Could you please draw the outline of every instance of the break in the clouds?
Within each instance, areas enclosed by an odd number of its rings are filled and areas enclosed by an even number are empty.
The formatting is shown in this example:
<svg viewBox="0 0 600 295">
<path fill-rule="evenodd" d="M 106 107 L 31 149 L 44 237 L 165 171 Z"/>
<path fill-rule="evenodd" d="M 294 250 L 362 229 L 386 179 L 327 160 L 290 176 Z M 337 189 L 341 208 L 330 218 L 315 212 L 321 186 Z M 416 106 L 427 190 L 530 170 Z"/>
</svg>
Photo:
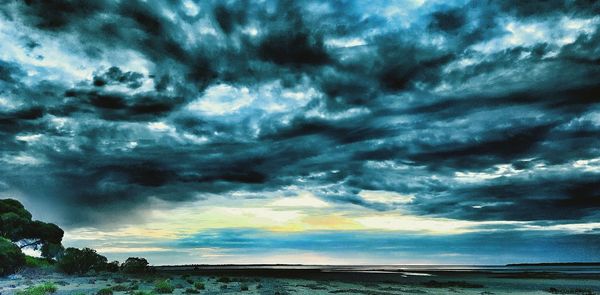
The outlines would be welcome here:
<svg viewBox="0 0 600 295">
<path fill-rule="evenodd" d="M 38 1 L 0 1 L 0 196 L 20 199 L 40 218 L 48 219 L 74 231 L 108 235 L 106 239 L 92 239 L 111 253 L 130 253 L 132 245 L 111 248 L 109 244 L 151 233 L 139 251 L 204 249 L 219 258 L 242 246 L 227 242 L 233 232 L 260 258 L 274 251 L 284 263 L 288 249 L 310 252 L 326 261 L 336 250 L 324 241 L 339 238 L 355 246 L 346 248 L 376 260 L 386 251 L 368 248 L 371 243 L 388 245 L 399 263 L 410 252 L 433 255 L 443 262 L 476 261 L 467 254 L 493 255 L 495 250 L 477 245 L 493 231 L 515 244 L 547 239 L 561 245 L 545 259 L 578 260 L 598 258 L 597 248 L 600 198 L 600 3 L 596 1 L 349 1 L 93 1 L 88 3 L 66 0 Z M 518 246 L 505 248 L 504 256 L 494 262 L 526 258 Z M 456 251 L 445 258 L 440 240 Z M 73 244 L 91 239 L 72 235 Z"/>
</svg>

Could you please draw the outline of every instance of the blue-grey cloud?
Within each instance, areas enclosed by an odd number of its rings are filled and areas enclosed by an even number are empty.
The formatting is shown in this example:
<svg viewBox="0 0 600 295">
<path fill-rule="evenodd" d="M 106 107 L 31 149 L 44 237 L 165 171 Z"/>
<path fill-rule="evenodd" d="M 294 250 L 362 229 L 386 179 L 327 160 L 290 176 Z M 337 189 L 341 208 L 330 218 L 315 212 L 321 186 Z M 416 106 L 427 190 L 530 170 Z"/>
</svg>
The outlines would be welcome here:
<svg viewBox="0 0 600 295">
<path fill-rule="evenodd" d="M 151 197 L 176 202 L 197 198 L 199 194 L 239 191 L 275 191 L 296 184 L 331 202 L 349 203 L 380 211 L 397 209 L 396 205 L 373 203 L 357 195 L 362 190 L 382 190 L 415 196 L 413 202 L 405 206 L 411 213 L 474 220 L 575 220 L 594 221 L 599 204 L 597 191 L 600 136 L 598 25 L 597 5 L 581 1 L 556 1 L 537 4 L 508 1 L 495 2 L 461 1 L 454 3 L 430 3 L 406 9 L 407 17 L 394 13 L 395 3 L 378 2 L 369 7 L 358 1 L 323 3 L 316 1 L 232 1 L 146 2 L 95 1 L 85 4 L 67 0 L 45 1 L 6 1 L 1 10 L 2 28 L 22 27 L 19 37 L 4 31 L 2 42 L 21 49 L 0 55 L 0 153 L 3 196 L 17 192 L 60 213 L 53 217 L 65 224 L 90 224 L 137 208 Z M 518 26 L 535 26 L 541 37 L 530 36 Z M 60 40 L 73 46 L 58 49 L 52 40 Z M 68 57 L 75 57 L 81 64 L 70 68 Z"/>
</svg>

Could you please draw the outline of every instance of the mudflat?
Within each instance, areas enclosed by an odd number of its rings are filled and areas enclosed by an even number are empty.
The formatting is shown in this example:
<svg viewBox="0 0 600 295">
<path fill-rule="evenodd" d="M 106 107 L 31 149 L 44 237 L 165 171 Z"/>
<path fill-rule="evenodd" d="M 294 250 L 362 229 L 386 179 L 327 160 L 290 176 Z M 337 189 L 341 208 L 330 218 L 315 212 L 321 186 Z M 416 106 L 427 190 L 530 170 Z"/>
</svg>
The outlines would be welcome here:
<svg viewBox="0 0 600 295">
<path fill-rule="evenodd" d="M 141 275 L 130 275 L 119 273 L 92 273 L 80 276 L 71 276 L 51 271 L 24 271 L 17 275 L 0 279 L 0 294 L 25 294 L 38 286 L 49 283 L 56 287 L 54 294 L 229 294 L 425 294 L 590 294 L 600 294 L 600 273 L 591 268 L 581 270 L 533 269 L 488 269 L 450 268 L 348 267 L 296 266 L 170 266 L 155 268 L 154 273 Z"/>
</svg>

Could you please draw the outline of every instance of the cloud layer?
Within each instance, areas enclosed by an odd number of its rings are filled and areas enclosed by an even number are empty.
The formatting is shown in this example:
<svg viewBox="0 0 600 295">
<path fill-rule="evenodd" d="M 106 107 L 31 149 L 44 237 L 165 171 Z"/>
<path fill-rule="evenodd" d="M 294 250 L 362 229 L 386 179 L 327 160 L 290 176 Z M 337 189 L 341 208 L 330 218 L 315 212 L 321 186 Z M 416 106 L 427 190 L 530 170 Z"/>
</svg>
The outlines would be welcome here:
<svg viewBox="0 0 600 295">
<path fill-rule="evenodd" d="M 520 221 L 554 225 L 600 221 L 600 183 L 600 64 L 600 5 L 587 1 L 553 1 L 540 3 L 517 1 L 375 1 L 368 5 L 360 1 L 323 2 L 306 0 L 256 1 L 96 1 L 84 4 L 68 0 L 36 1 L 4 1 L 0 10 L 0 196 L 21 198 L 35 213 L 69 227 L 100 226 L 142 220 L 149 203 L 159 200 L 175 207 L 221 196 L 230 199 L 282 199 L 306 191 L 335 208 L 351 205 L 357 212 L 394 213 L 469 221 Z"/>
</svg>

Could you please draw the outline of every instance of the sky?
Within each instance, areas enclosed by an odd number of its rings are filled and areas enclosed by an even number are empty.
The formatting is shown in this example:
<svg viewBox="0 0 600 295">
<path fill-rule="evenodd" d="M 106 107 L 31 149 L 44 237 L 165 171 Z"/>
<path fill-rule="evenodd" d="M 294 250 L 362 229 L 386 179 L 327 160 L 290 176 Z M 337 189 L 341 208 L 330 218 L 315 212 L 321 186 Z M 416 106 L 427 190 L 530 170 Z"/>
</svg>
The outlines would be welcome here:
<svg viewBox="0 0 600 295">
<path fill-rule="evenodd" d="M 499 264 L 517 262 L 600 261 L 600 2 L 585 0 L 527 1 L 510 0 L 476 1 L 375 0 L 149 1 L 0 0 L 0 197 L 21 200 L 36 218 L 55 223 L 65 229 L 65 247 L 91 247 L 112 260 L 143 255 L 153 264 L 286 263 L 323 264 Z"/>
</svg>

